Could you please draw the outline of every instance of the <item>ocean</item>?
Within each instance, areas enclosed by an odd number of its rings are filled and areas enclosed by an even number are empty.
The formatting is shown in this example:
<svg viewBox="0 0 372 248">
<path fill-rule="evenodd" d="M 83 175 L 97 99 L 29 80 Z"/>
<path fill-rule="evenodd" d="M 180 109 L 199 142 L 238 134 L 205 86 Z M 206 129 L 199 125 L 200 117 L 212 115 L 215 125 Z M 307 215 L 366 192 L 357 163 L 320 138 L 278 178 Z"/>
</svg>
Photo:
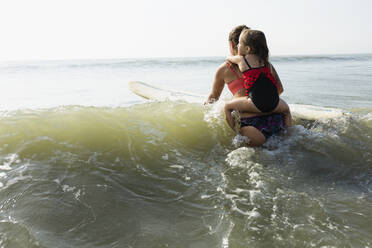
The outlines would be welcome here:
<svg viewBox="0 0 372 248">
<path fill-rule="evenodd" d="M 284 87 L 283 99 L 292 104 L 304 104 L 342 109 L 350 114 L 333 119 L 307 120 L 294 117 L 294 125 L 283 134 L 273 137 L 262 148 L 247 148 L 227 126 L 222 110 L 224 99 L 231 96 L 226 87 L 220 101 L 213 105 L 207 106 L 181 101 L 147 101 L 133 94 L 128 88 L 128 81 L 141 81 L 161 87 L 207 95 L 211 88 L 215 71 L 223 61 L 223 57 L 96 60 L 0 62 L 0 247 L 62 247 L 92 248 L 97 247 L 173 247 L 177 248 L 304 247 L 372 247 L 372 54 L 354 55 L 278 56 L 271 59 L 278 72 Z"/>
</svg>

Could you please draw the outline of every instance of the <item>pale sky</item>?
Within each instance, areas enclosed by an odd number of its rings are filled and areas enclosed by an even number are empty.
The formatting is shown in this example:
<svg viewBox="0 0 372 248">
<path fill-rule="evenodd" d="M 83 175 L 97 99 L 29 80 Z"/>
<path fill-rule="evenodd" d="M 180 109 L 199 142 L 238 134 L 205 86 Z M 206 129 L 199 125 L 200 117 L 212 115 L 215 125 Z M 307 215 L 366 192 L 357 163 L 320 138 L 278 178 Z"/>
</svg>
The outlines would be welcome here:
<svg viewBox="0 0 372 248">
<path fill-rule="evenodd" d="M 228 34 L 233 27 L 242 24 L 265 31 L 271 55 L 339 54 L 350 53 L 372 53 L 372 1 L 368 0 L 228 0 L 110 0 L 0 0 L 0 61 L 15 60 L 128 58 L 149 57 L 227 56 L 228 52 L 227 40 Z"/>
</svg>

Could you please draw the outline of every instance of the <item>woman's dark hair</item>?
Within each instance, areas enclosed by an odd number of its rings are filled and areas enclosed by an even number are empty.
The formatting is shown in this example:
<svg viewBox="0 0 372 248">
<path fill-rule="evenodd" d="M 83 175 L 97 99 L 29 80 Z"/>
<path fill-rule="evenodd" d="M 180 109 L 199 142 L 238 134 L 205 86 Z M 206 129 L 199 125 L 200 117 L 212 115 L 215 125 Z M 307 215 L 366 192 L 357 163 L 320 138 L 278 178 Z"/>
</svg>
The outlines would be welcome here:
<svg viewBox="0 0 372 248">
<path fill-rule="evenodd" d="M 251 48 L 251 52 L 249 53 L 257 55 L 261 61 L 262 62 L 266 65 L 268 64 L 269 56 L 269 50 L 267 44 L 265 35 L 262 31 L 256 30 L 246 29 L 241 32 L 241 41 L 242 45 L 248 46 Z"/>
<path fill-rule="evenodd" d="M 246 29 L 251 29 L 245 25 L 240 25 L 236 27 L 229 33 L 229 41 L 232 41 L 235 48 L 238 45 L 239 41 L 239 37 L 242 31 Z"/>
</svg>

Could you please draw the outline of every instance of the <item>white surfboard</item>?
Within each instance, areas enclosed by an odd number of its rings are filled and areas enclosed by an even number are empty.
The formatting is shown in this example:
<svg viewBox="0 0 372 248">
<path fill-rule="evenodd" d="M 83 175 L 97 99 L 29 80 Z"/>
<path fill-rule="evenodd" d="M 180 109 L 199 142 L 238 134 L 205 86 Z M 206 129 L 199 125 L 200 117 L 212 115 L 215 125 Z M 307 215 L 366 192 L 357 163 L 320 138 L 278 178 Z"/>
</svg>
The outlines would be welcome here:
<svg viewBox="0 0 372 248">
<path fill-rule="evenodd" d="M 132 92 L 146 99 L 160 101 L 170 100 L 172 101 L 181 100 L 192 103 L 203 103 L 204 100 L 205 102 L 206 97 L 202 95 L 198 95 L 193 93 L 177 91 L 165 89 L 160 88 L 152 85 L 137 81 L 131 81 L 133 82 L 129 82 L 129 87 Z"/>
<path fill-rule="evenodd" d="M 129 87 L 132 92 L 146 99 L 160 101 L 170 100 L 173 101 L 180 100 L 192 103 L 199 103 L 201 104 L 208 98 L 205 96 L 192 93 L 172 90 L 167 89 L 163 89 L 152 85 L 137 81 L 129 82 Z M 309 105 L 293 104 L 289 104 L 290 109 L 293 116 L 297 118 L 305 119 L 310 120 L 314 120 L 336 118 L 349 114 L 341 109 L 324 107 L 315 106 Z"/>
</svg>

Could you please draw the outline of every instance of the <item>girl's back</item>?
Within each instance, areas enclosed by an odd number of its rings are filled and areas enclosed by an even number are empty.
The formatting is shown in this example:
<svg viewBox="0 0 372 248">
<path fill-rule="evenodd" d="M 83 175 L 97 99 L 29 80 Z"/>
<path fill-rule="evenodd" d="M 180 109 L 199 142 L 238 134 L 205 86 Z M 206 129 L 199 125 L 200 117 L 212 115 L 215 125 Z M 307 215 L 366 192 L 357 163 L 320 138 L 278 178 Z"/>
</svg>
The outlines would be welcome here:
<svg viewBox="0 0 372 248">
<path fill-rule="evenodd" d="M 244 60 L 249 69 L 243 72 L 243 75 L 245 82 L 246 93 L 251 99 L 258 109 L 262 112 L 270 112 L 275 109 L 279 101 L 278 84 L 275 78 L 271 72 L 271 68 L 269 66 L 262 63 L 253 55 L 248 56 L 243 56 Z M 255 67 L 253 67 L 249 64 L 255 65 Z"/>
</svg>

